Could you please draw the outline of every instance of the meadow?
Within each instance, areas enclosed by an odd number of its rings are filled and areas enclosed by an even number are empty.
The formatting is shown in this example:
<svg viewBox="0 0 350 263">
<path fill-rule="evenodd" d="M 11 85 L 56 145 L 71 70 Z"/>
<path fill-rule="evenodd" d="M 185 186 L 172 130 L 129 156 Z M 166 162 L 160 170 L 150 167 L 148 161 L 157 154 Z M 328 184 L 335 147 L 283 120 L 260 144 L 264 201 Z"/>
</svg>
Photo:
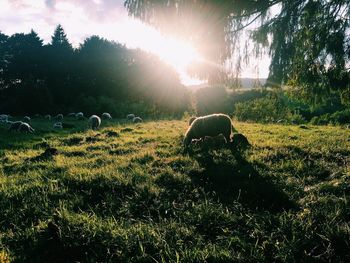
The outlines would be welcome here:
<svg viewBox="0 0 350 263">
<path fill-rule="evenodd" d="M 350 194 L 350 130 L 339 126 L 286 125 L 234 122 L 234 127 L 248 138 L 251 148 L 217 147 L 212 148 L 193 146 L 189 153 L 183 153 L 182 140 L 188 124 L 186 120 L 149 121 L 139 124 L 132 124 L 121 121 L 104 122 L 98 131 L 87 130 L 85 122 L 72 122 L 76 128 L 54 131 L 50 122 L 42 120 L 33 120 L 32 125 L 37 131 L 33 134 L 22 134 L 11 132 L 0 125 L 0 262 L 350 262 L 350 207 L 348 203 Z"/>
</svg>

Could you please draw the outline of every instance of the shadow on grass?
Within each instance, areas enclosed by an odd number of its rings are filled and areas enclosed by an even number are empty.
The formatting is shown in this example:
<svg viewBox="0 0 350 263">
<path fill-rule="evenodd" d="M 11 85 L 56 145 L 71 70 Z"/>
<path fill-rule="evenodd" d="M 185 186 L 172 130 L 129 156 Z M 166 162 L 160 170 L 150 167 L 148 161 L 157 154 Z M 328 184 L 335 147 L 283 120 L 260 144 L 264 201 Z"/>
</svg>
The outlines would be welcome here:
<svg viewBox="0 0 350 263">
<path fill-rule="evenodd" d="M 196 159 L 202 168 L 198 170 L 194 170 L 189 173 L 194 184 L 203 187 L 207 191 L 215 192 L 220 202 L 227 205 L 235 200 L 252 209 L 265 209 L 271 211 L 281 211 L 296 208 L 296 204 L 289 198 L 287 194 L 268 178 L 261 176 L 258 172 L 242 155 L 242 149 L 240 150 L 231 144 L 225 149 L 192 152 L 192 157 Z"/>
</svg>

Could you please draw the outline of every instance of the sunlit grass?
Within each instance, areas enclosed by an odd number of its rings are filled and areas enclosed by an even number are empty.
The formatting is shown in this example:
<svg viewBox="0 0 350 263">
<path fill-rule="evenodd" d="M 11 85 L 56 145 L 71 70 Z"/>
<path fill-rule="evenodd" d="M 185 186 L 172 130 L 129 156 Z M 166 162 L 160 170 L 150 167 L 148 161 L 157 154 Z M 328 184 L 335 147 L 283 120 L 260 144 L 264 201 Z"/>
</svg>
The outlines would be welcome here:
<svg viewBox="0 0 350 263">
<path fill-rule="evenodd" d="M 32 124 L 37 131 L 36 135 L 12 134 L 0 126 L 0 256 L 20 261 L 48 262 L 66 260 L 75 261 L 124 261 L 193 262 L 212 261 L 216 262 L 241 261 L 270 262 L 274 261 L 299 262 L 325 261 L 344 262 L 349 256 L 349 223 L 350 135 L 349 130 L 328 126 L 310 126 L 302 127 L 289 125 L 234 123 L 235 128 L 246 136 L 253 147 L 242 152 L 220 149 L 205 150 L 194 147 L 191 154 L 182 154 L 182 138 L 187 126 L 187 121 L 163 121 L 134 124 L 111 122 L 97 131 L 86 130 L 86 122 L 78 122 L 74 131 L 52 131 L 50 122 L 34 120 Z M 37 159 L 48 146 L 57 148 L 58 154 L 47 158 Z"/>
</svg>

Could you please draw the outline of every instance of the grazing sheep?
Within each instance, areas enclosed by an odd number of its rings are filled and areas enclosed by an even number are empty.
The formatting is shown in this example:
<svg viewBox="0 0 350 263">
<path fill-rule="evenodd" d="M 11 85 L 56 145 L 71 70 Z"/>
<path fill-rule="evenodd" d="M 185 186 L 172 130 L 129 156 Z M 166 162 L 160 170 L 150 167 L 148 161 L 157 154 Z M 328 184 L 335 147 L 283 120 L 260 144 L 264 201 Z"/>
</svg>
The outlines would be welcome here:
<svg viewBox="0 0 350 263">
<path fill-rule="evenodd" d="M 209 147 L 215 147 L 225 145 L 227 142 L 227 140 L 223 134 L 218 134 L 220 135 L 212 137 L 210 136 L 205 136 L 204 139 L 204 144 L 208 146 Z"/>
<path fill-rule="evenodd" d="M 8 120 L 8 115 L 4 114 L 1 114 L 0 117 L 0 122 L 5 122 L 5 124 Z"/>
<path fill-rule="evenodd" d="M 56 120 L 63 120 L 64 116 L 63 118 L 63 114 L 58 114 L 53 118 Z"/>
<path fill-rule="evenodd" d="M 83 120 L 84 118 L 84 114 L 81 112 L 79 112 L 75 114 L 75 117 L 79 120 Z"/>
<path fill-rule="evenodd" d="M 40 118 L 40 114 L 36 114 L 32 116 L 34 117 L 32 118 Z"/>
<path fill-rule="evenodd" d="M 44 116 L 45 119 L 50 120 L 51 120 L 51 116 L 52 115 L 48 114 Z"/>
<path fill-rule="evenodd" d="M 251 145 L 248 140 L 247 137 L 240 133 L 235 133 L 232 137 L 231 147 L 234 149 L 244 149 L 250 147 Z"/>
<path fill-rule="evenodd" d="M 90 125 L 92 129 L 98 129 L 101 124 L 101 120 L 100 117 L 99 117 L 96 115 L 92 115 L 89 119 L 89 125 Z"/>
<path fill-rule="evenodd" d="M 128 120 L 133 120 L 135 117 L 135 115 L 133 114 L 128 114 L 127 117 Z"/>
<path fill-rule="evenodd" d="M 134 117 L 133 119 L 133 123 L 139 123 L 143 122 L 142 118 L 138 117 Z"/>
<path fill-rule="evenodd" d="M 17 131 L 22 123 L 24 122 L 21 121 L 18 121 L 14 122 L 10 122 L 11 126 L 10 124 L 9 130 L 13 130 Z"/>
<path fill-rule="evenodd" d="M 53 128 L 58 129 L 63 129 L 63 127 L 62 122 L 58 122 L 53 124 Z"/>
<path fill-rule="evenodd" d="M 193 122 L 193 121 L 198 117 L 191 117 L 188 122 L 190 126 Z"/>
<path fill-rule="evenodd" d="M 192 140 L 192 144 L 196 145 L 202 148 L 215 148 L 220 147 L 227 144 L 227 141 L 224 135 L 222 134 L 217 135 L 219 136 L 213 136 L 215 137 L 210 136 L 206 136 L 202 138 L 198 139 L 194 139 Z"/>
<path fill-rule="evenodd" d="M 184 145 L 185 149 L 186 149 L 193 139 L 198 139 L 206 137 L 204 136 L 209 136 L 213 137 L 222 134 L 225 138 L 227 142 L 229 142 L 233 126 L 231 120 L 229 116 L 224 114 L 212 114 L 205 116 L 199 117 L 195 119 L 188 129 L 185 135 L 184 141 Z"/>
<path fill-rule="evenodd" d="M 75 117 L 76 113 L 69 113 L 68 115 L 67 113 L 67 117 Z"/>
<path fill-rule="evenodd" d="M 24 116 L 23 119 L 24 121 L 29 122 L 31 121 L 31 118 L 28 116 Z"/>
<path fill-rule="evenodd" d="M 105 119 L 112 119 L 111 115 L 110 114 L 105 112 L 105 113 L 102 114 L 102 118 Z"/>
<path fill-rule="evenodd" d="M 29 133 L 33 133 L 35 130 L 27 123 L 23 122 L 23 124 L 22 122 L 18 128 L 19 133 L 20 132 Z"/>
</svg>

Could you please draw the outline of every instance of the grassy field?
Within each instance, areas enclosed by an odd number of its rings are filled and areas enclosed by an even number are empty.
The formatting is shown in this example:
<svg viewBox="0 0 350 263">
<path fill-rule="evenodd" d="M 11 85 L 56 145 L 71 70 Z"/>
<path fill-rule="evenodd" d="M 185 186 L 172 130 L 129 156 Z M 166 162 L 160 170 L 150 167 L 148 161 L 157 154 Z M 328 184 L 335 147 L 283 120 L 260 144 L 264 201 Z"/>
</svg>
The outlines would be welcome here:
<svg viewBox="0 0 350 263">
<path fill-rule="evenodd" d="M 184 121 L 166 121 L 148 122 L 136 125 L 116 122 L 105 123 L 99 131 L 86 130 L 86 123 L 80 122 L 74 130 L 52 131 L 50 122 L 34 120 L 33 125 L 37 132 L 33 135 L 10 133 L 4 127 L 0 127 L 0 262 L 233 262 L 350 262 L 350 141 L 350 130 L 339 127 L 269 125 L 234 123 L 235 128 L 247 137 L 253 147 L 239 150 L 228 147 L 208 149 L 195 146 L 189 154 L 182 154 L 182 138 L 188 124 Z M 56 148 L 58 152 L 44 153 L 48 147 Z"/>
</svg>

